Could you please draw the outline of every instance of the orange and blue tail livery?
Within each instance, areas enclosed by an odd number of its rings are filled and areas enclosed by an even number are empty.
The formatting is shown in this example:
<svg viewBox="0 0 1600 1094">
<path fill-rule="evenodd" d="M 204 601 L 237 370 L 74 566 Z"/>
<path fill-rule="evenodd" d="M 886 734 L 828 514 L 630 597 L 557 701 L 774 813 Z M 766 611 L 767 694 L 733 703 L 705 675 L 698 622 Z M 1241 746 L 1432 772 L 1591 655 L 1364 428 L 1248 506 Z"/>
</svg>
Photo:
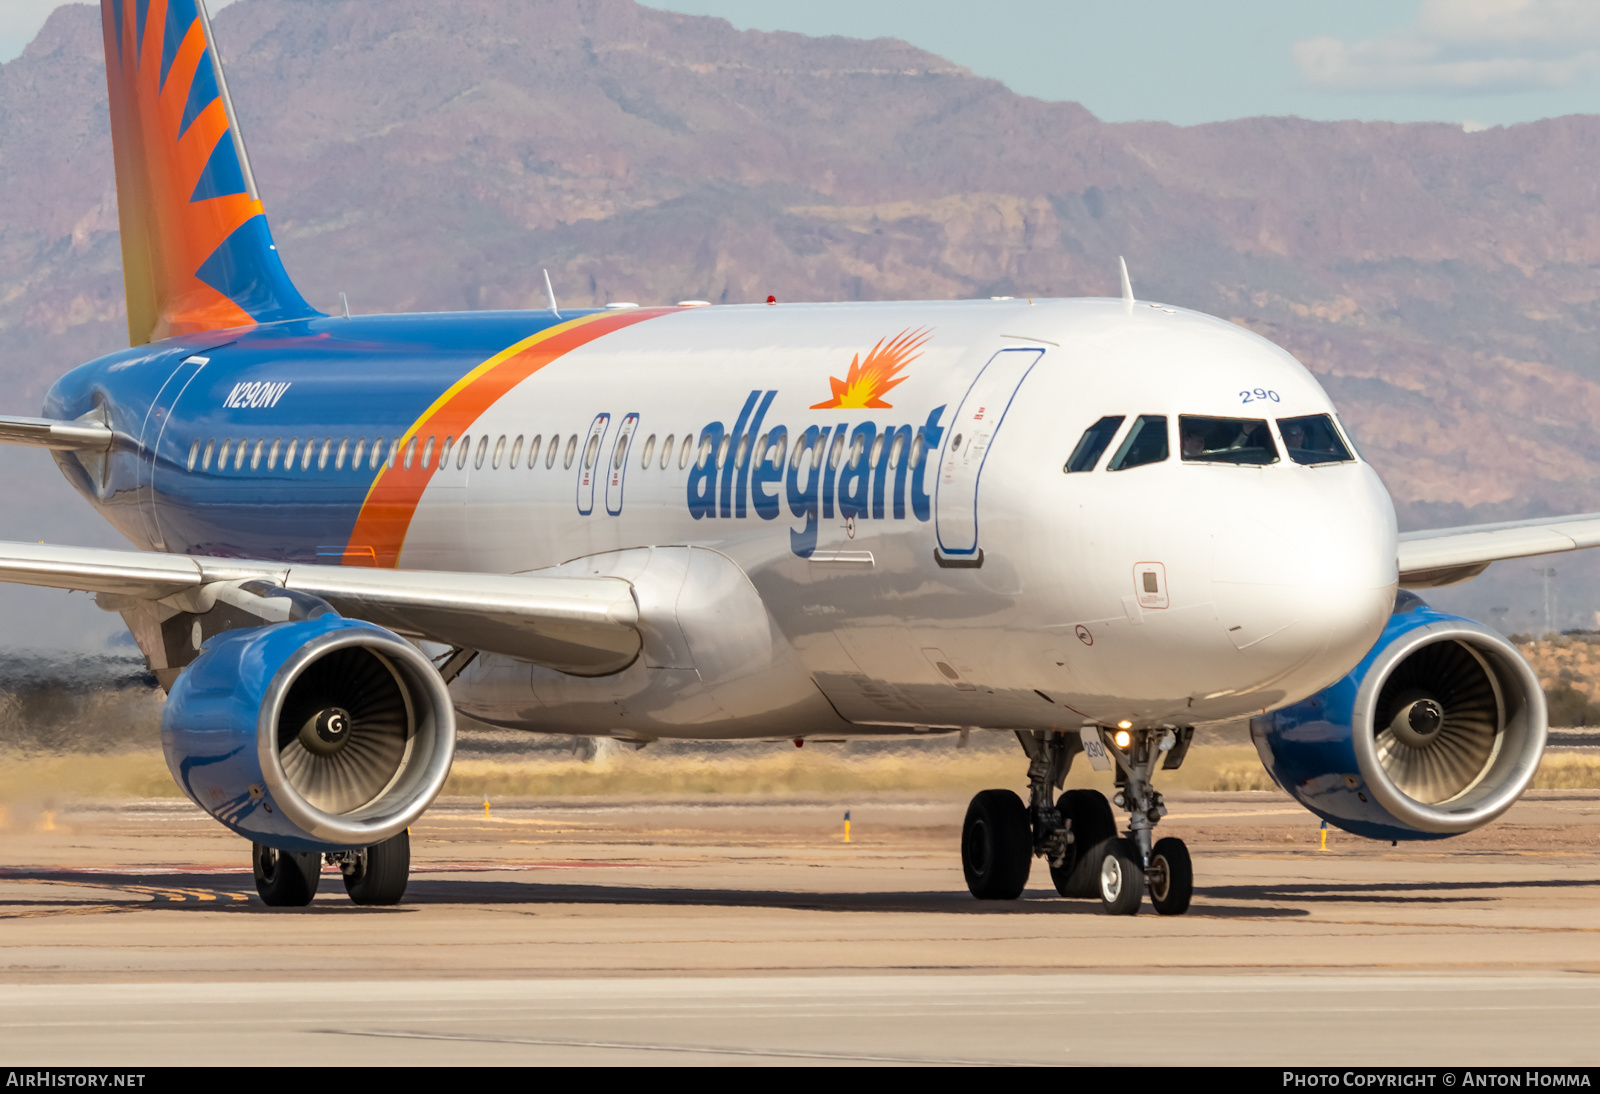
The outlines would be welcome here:
<svg viewBox="0 0 1600 1094">
<path fill-rule="evenodd" d="M 201 0 L 101 0 L 131 345 L 137 346 L 158 339 L 316 315 L 288 278 L 272 240 L 227 92 L 223 72 Z"/>
</svg>

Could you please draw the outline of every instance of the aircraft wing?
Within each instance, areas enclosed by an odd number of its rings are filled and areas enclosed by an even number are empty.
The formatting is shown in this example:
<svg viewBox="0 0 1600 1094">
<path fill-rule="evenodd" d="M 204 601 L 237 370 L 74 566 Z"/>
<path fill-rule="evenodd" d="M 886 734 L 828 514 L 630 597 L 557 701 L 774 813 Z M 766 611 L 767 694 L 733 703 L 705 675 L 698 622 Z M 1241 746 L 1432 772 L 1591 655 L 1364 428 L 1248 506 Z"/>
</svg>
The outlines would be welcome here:
<svg viewBox="0 0 1600 1094">
<path fill-rule="evenodd" d="M 1532 520 L 1405 533 L 1400 535 L 1398 554 L 1400 585 L 1411 588 L 1425 588 L 1454 584 L 1477 575 L 1495 561 L 1570 551 L 1600 545 L 1600 513 Z"/>
<path fill-rule="evenodd" d="M 317 596 L 348 617 L 366 620 L 404 634 L 473 650 L 500 653 L 577 674 L 593 675 L 620 670 L 634 660 L 640 649 L 639 614 L 630 583 L 619 578 L 391 570 L 188 556 L 136 551 L 0 542 L 0 582 L 101 593 L 103 606 L 116 606 L 117 598 L 156 601 L 198 591 L 211 584 L 259 581 Z"/>
</svg>

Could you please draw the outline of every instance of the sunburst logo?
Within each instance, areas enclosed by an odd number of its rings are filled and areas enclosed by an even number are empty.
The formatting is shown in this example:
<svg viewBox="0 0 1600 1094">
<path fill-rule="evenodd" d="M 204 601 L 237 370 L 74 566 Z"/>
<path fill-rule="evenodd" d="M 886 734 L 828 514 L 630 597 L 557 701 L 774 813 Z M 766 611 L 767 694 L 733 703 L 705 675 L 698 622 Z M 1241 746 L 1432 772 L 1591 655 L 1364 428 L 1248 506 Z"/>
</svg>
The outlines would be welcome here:
<svg viewBox="0 0 1600 1094">
<path fill-rule="evenodd" d="M 813 405 L 811 409 L 844 409 L 891 408 L 892 404 L 883 401 L 883 396 L 909 377 L 900 374 L 909 364 L 920 356 L 920 349 L 932 334 L 930 329 L 920 328 L 914 331 L 904 330 L 890 340 L 880 340 L 863 358 L 859 353 L 853 357 L 844 380 L 830 377 L 833 398 Z"/>
</svg>

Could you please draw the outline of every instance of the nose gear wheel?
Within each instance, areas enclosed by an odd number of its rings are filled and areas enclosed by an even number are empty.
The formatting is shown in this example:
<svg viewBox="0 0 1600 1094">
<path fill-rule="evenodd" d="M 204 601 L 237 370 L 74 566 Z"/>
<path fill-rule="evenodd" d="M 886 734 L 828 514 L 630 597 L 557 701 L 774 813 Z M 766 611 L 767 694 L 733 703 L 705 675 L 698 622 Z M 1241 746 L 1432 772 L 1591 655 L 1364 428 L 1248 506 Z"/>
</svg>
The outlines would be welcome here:
<svg viewBox="0 0 1600 1094">
<path fill-rule="evenodd" d="M 400 678 L 384 658 L 365 648 L 348 647 L 333 652 L 311 665 L 292 685 L 282 707 L 278 728 L 280 760 L 289 784 L 314 807 L 330 814 L 347 814 L 376 799 L 400 771 L 413 731 L 413 719 Z"/>
<path fill-rule="evenodd" d="M 1375 709 L 1376 755 L 1385 773 L 1402 793 L 1421 803 L 1436 804 L 1450 800 L 1473 786 L 1488 768 L 1504 723 L 1503 705 L 1490 674 L 1480 658 L 1460 641 L 1442 641 L 1425 647 L 1403 661 L 1384 685 Z"/>
</svg>

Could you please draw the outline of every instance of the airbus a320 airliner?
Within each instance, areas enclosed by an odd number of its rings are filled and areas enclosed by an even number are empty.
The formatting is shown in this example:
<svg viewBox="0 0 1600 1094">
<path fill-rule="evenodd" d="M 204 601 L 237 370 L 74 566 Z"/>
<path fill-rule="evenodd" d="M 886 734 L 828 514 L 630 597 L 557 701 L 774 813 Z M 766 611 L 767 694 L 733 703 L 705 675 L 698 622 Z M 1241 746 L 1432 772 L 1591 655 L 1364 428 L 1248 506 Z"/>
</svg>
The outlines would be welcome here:
<svg viewBox="0 0 1600 1094">
<path fill-rule="evenodd" d="M 794 739 L 981 730 L 1015 731 L 1032 791 L 984 790 L 971 801 L 960 844 L 967 885 L 979 900 L 1017 899 L 1037 855 L 1062 896 L 1100 899 L 1110 913 L 1184 913 L 1194 874 L 1183 842 L 1154 835 L 1165 808 L 1153 776 L 1182 764 L 1196 725 L 1248 717 L 1261 759 L 1279 784 L 1319 817 L 1366 838 L 1430 840 L 1476 829 L 1506 811 L 1529 783 L 1545 746 L 1547 713 L 1539 682 L 1513 646 L 1486 626 L 1433 610 L 1407 591 L 1471 578 L 1494 560 L 1600 545 L 1600 516 L 1398 535 L 1391 501 L 1312 375 L 1283 350 L 1229 322 L 1134 298 L 1124 267 L 1121 299 L 634 307 L 465 314 L 326 316 L 304 301 L 280 262 L 250 170 L 206 13 L 198 0 L 101 0 L 131 347 L 76 368 L 52 386 L 41 418 L 0 418 L 0 441 L 49 447 L 67 478 L 137 549 L 0 544 L 3 580 L 86 591 L 123 617 L 167 694 L 161 739 L 173 777 L 195 804 L 251 843 L 256 885 L 268 905 L 306 905 L 330 861 L 357 903 L 400 901 L 409 875 L 408 827 L 436 797 L 452 764 L 457 710 L 504 728 L 628 739 Z M 1124 827 L 1099 791 L 1058 792 L 1076 756 L 1110 775 Z"/>
</svg>

